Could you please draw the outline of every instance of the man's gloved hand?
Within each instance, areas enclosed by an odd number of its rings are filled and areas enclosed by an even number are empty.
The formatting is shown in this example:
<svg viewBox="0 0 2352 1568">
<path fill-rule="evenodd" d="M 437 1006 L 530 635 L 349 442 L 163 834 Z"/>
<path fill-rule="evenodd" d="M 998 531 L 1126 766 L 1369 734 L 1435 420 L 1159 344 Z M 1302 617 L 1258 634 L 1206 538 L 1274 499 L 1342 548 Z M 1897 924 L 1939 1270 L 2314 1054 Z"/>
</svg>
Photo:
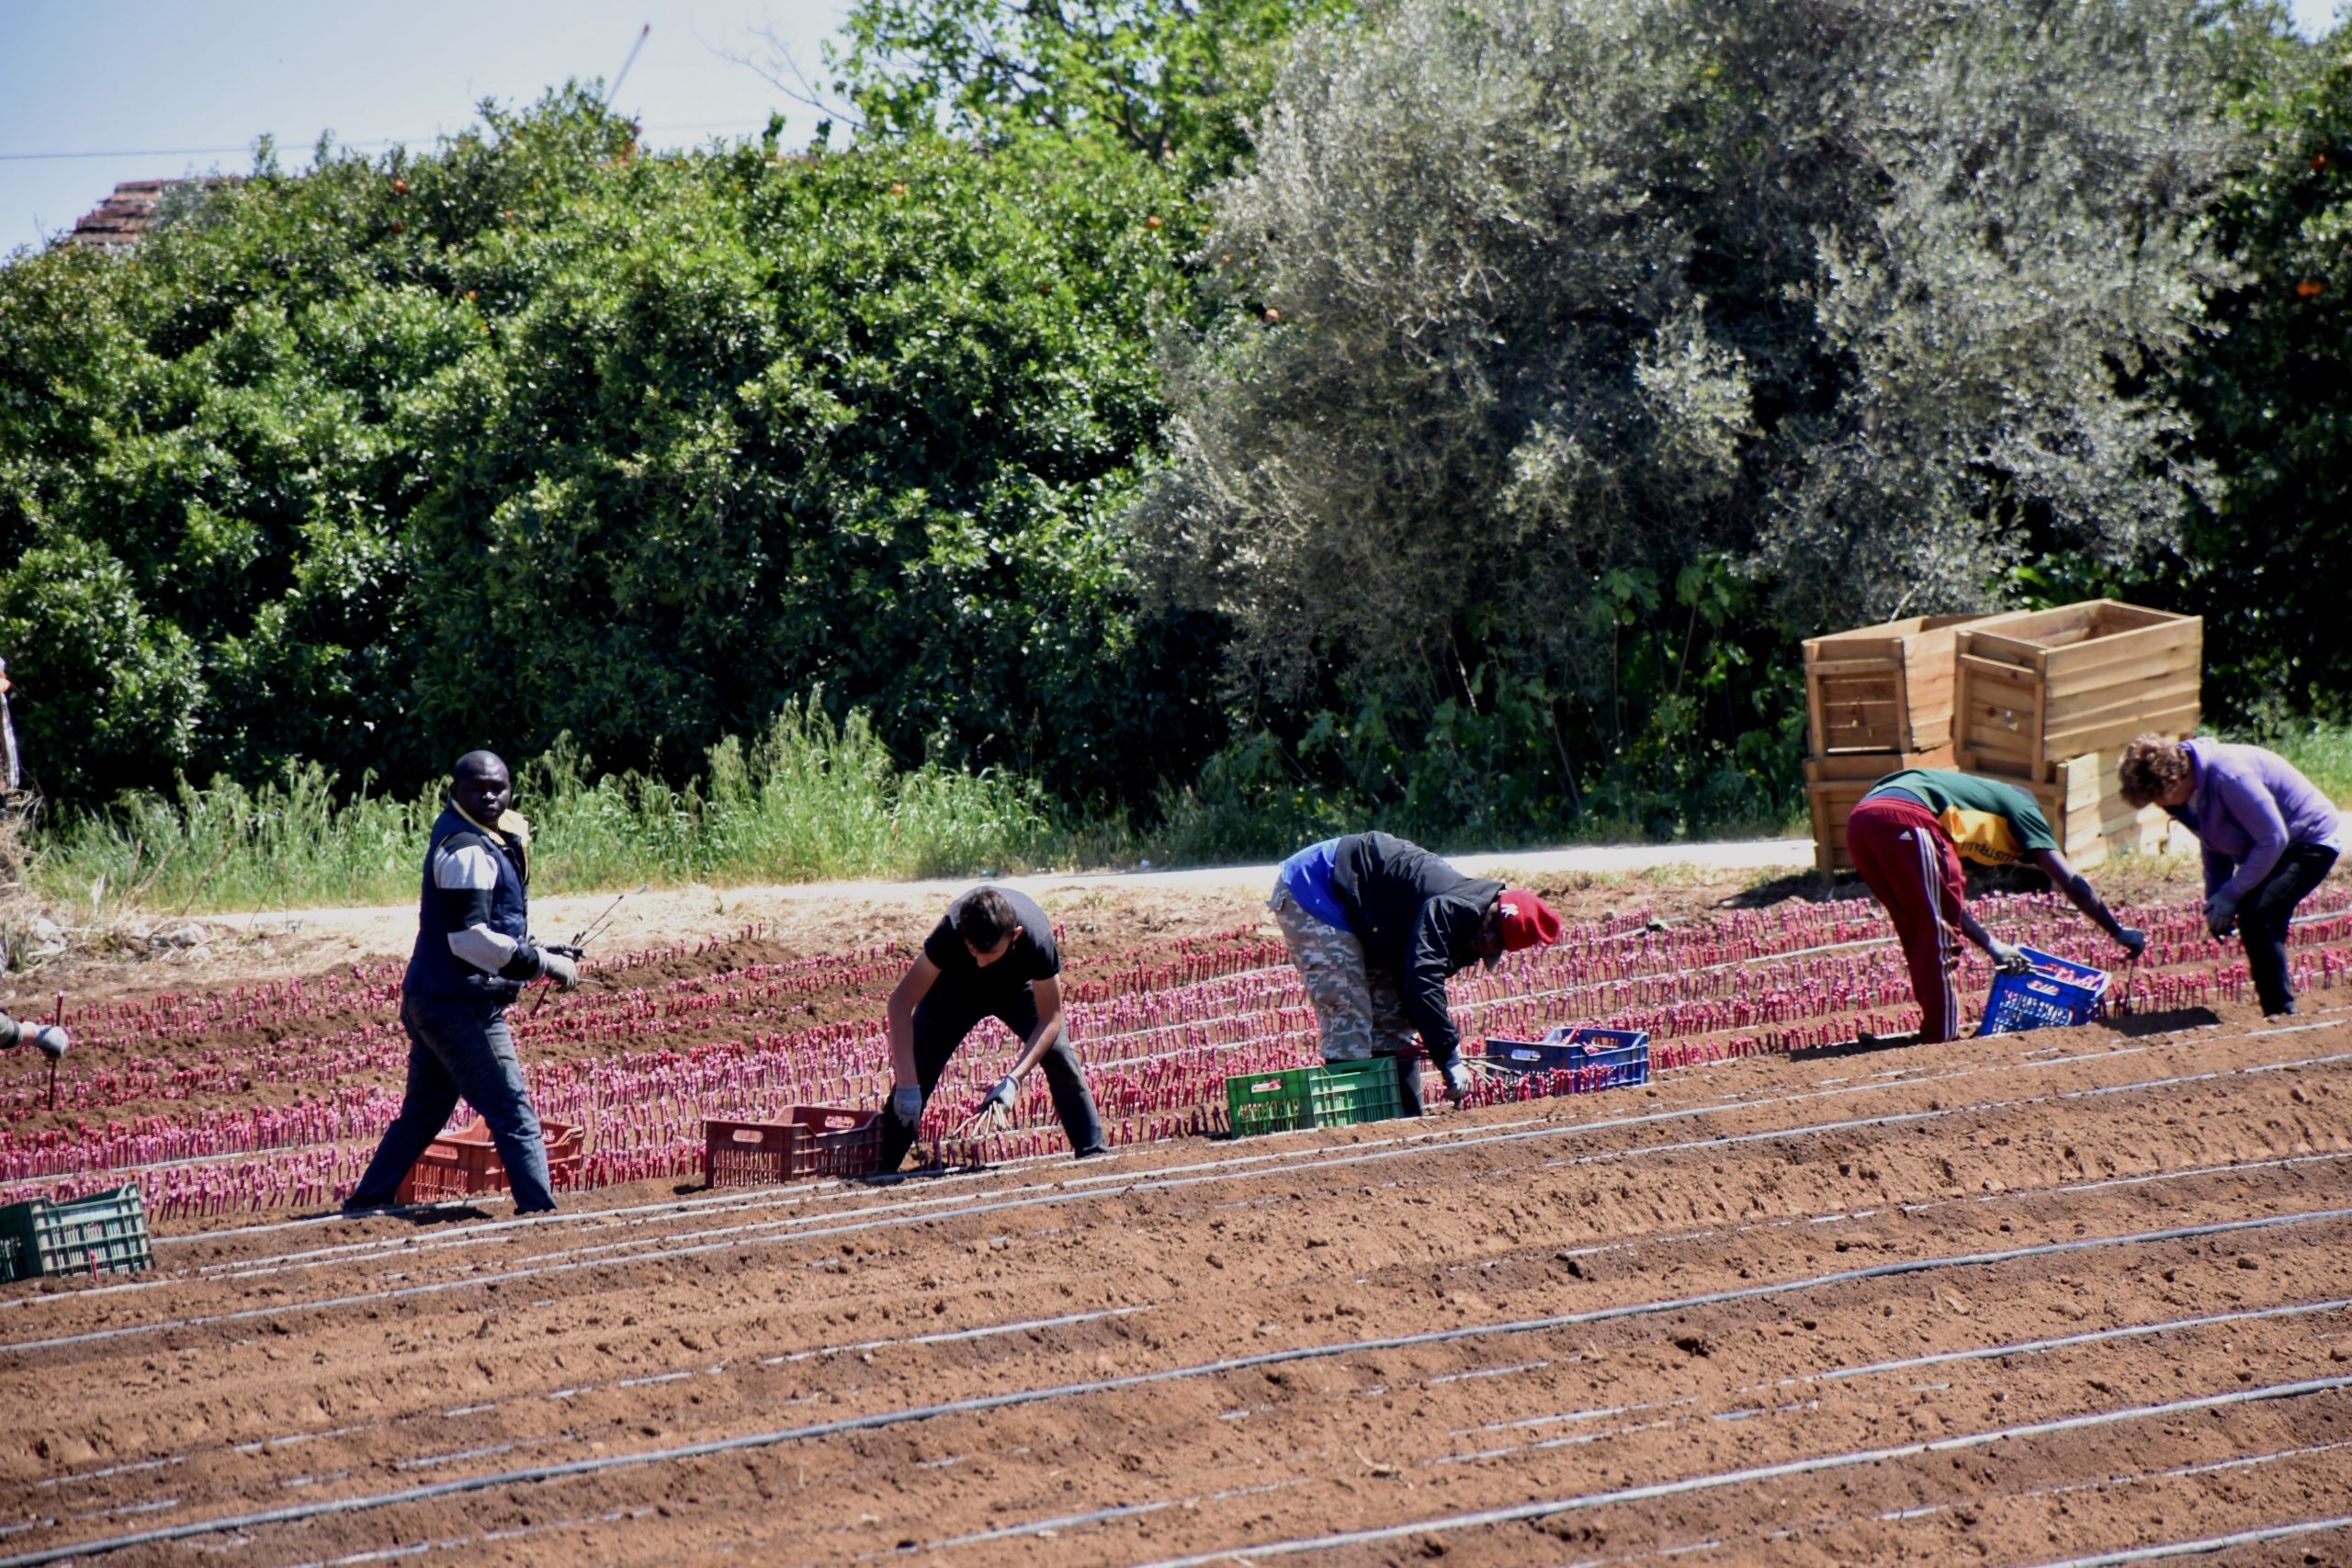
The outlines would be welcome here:
<svg viewBox="0 0 2352 1568">
<path fill-rule="evenodd" d="M 889 1107 L 893 1118 L 902 1125 L 915 1125 L 920 1122 L 924 1107 L 924 1094 L 918 1084 L 900 1083 L 894 1086 L 890 1095 Z"/>
<path fill-rule="evenodd" d="M 2142 955 L 2147 944 L 2148 939 L 2144 931 L 2135 928 L 2123 927 L 2119 931 L 2118 939 L 2129 957 L 2135 960 Z"/>
<path fill-rule="evenodd" d="M 70 1046 L 68 1031 L 57 1024 L 40 1024 L 28 1021 L 18 1021 L 16 1024 L 17 1034 L 11 1044 L 27 1044 L 36 1046 L 52 1060 L 62 1057 Z"/>
<path fill-rule="evenodd" d="M 577 964 L 573 958 L 551 947 L 542 947 L 539 952 L 542 976 L 553 981 L 559 988 L 568 990 L 578 984 Z"/>
<path fill-rule="evenodd" d="M 1446 1097 L 1450 1103 L 1460 1104 L 1469 1092 L 1473 1080 L 1470 1071 L 1464 1063 L 1457 1058 L 1444 1065 L 1441 1071 Z"/>
<path fill-rule="evenodd" d="M 2019 976 L 2031 973 L 2032 963 L 2019 948 L 1996 939 L 1992 939 L 1987 949 L 1997 974 L 2011 976 Z"/>
<path fill-rule="evenodd" d="M 2234 929 L 2237 919 L 2237 907 L 2235 901 L 2218 894 L 2208 899 L 2205 910 L 2205 919 L 2210 933 L 2216 941 L 2229 936 Z"/>
<path fill-rule="evenodd" d="M 1008 1112 L 1012 1111 L 1017 1099 L 1019 1089 L 1018 1081 L 1009 1075 L 1001 1080 L 984 1098 L 978 1109 L 982 1114 L 995 1109 L 1001 1109 Z"/>
</svg>

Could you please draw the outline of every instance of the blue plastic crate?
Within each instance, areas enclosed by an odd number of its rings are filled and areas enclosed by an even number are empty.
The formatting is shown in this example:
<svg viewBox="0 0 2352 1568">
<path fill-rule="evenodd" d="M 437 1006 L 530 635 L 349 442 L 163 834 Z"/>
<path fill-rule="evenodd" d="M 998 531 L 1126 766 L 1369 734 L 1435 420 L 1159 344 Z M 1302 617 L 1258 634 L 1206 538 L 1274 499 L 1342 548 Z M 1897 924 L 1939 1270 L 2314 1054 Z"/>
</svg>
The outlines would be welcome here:
<svg viewBox="0 0 2352 1568">
<path fill-rule="evenodd" d="M 2019 948 L 2035 967 L 2027 975 L 1996 975 L 1987 998 L 1979 1036 L 2086 1023 L 2097 1016 L 2110 981 L 2107 973 L 2035 950 Z"/>
<path fill-rule="evenodd" d="M 1485 1043 L 1485 1059 L 1493 1066 L 1518 1073 L 1590 1073 L 1590 1080 L 1579 1079 L 1579 1088 L 1601 1089 L 1642 1085 L 1649 1081 L 1649 1038 L 1646 1032 L 1611 1029 L 1590 1025 L 1556 1026 L 1537 1043 L 1488 1038 Z"/>
</svg>

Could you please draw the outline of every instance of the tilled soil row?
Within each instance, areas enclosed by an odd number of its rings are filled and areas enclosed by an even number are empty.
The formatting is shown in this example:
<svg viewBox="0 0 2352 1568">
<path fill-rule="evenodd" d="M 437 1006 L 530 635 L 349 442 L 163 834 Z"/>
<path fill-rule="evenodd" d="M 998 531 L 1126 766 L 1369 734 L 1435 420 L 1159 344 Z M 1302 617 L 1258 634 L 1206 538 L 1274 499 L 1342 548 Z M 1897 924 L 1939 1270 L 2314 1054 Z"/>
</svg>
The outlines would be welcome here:
<svg viewBox="0 0 2352 1568">
<path fill-rule="evenodd" d="M 524 1560 L 681 1561 L 741 1550 L 770 1561 L 825 1561 L 950 1542 L 957 1558 L 1111 1562 L 1270 1548 L 1363 1528 L 1403 1532 L 1313 1549 L 1340 1560 L 1635 1558 L 1721 1540 L 1734 1560 L 2030 1560 L 2053 1544 L 2182 1539 L 2324 1517 L 2312 1499 L 2351 1436 L 2352 1223 L 2352 1039 L 2340 1021 L 2278 1033 L 2234 1018 L 2209 1031 L 2132 1040 L 2095 1029 L 1808 1066 L 1760 1060 L 1670 1078 L 1656 1093 L 1496 1108 L 1400 1134 L 1395 1126 L 1128 1156 L 1115 1170 L 1057 1165 L 872 1190 L 777 1191 L 681 1204 L 655 1188 L 555 1223 L 397 1232 L 398 1221 L 250 1229 L 164 1247 L 175 1274 L 158 1290 L 74 1292 L 0 1315 L 0 1369 L 40 1423 L 0 1459 L 0 1551 L 26 1552 L 238 1514 L 763 1437 L 755 1446 L 430 1496 L 202 1538 L 205 1556 L 271 1564 L 421 1542 Z M 183 1562 L 196 1548 L 156 1541 L 135 1556 Z"/>
</svg>

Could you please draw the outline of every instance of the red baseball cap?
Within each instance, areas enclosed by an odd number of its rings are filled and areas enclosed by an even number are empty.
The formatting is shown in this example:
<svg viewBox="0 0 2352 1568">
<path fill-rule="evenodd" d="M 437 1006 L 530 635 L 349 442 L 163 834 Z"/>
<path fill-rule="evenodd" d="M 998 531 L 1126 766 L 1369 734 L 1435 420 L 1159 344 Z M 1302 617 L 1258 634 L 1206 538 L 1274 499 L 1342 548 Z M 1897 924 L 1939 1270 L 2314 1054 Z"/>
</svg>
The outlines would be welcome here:
<svg viewBox="0 0 2352 1568">
<path fill-rule="evenodd" d="M 1558 942 L 1564 928 L 1561 919 L 1536 895 L 1524 889 L 1508 888 L 1499 896 L 1501 937 L 1506 951 L 1517 951 L 1541 944 Z"/>
</svg>

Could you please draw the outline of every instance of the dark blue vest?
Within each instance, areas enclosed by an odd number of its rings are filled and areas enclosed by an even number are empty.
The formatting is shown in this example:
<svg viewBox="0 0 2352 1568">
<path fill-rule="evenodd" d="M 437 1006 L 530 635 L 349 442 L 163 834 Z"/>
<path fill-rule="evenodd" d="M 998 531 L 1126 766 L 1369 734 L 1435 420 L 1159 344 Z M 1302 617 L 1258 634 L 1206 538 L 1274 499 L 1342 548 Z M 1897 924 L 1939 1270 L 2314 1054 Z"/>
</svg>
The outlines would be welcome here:
<svg viewBox="0 0 2352 1568">
<path fill-rule="evenodd" d="M 486 973 L 450 952 L 448 935 L 479 923 L 522 944 L 527 937 L 527 886 L 525 866 L 512 846 L 496 843 L 453 807 L 445 807 L 433 827 L 422 877 L 419 935 L 404 978 L 404 989 L 422 995 L 475 998 L 509 1003 L 522 991 L 524 981 Z M 469 889 L 447 889 L 435 886 L 435 868 L 453 839 L 485 848 L 497 868 L 497 884 L 487 892 Z"/>
</svg>

